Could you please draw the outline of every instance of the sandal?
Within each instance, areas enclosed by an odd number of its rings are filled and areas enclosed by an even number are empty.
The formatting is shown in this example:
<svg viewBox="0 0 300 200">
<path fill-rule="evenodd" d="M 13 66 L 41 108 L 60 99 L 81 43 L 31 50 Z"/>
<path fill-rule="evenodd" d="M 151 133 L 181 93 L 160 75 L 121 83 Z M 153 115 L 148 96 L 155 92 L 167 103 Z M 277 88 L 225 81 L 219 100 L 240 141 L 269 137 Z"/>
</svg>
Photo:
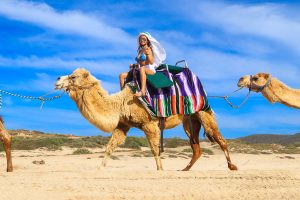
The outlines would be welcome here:
<svg viewBox="0 0 300 200">
<path fill-rule="evenodd" d="M 141 91 L 140 91 L 136 93 L 135 92 L 134 96 L 139 97 L 146 96 L 144 95 L 146 94 Z"/>
</svg>

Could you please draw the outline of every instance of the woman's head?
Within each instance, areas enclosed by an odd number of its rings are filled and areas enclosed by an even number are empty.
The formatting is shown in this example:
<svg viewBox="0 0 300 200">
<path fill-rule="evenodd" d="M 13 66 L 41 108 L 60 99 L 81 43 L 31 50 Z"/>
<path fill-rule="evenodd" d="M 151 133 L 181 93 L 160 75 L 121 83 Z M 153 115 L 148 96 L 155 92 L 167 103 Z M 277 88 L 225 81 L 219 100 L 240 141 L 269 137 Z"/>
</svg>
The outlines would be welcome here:
<svg viewBox="0 0 300 200">
<path fill-rule="evenodd" d="M 138 50 L 144 45 L 146 45 L 146 44 L 151 47 L 153 54 L 154 60 L 154 64 L 158 66 L 162 63 L 163 63 L 166 58 L 166 54 L 165 50 L 159 42 L 152 36 L 147 32 L 141 32 L 138 36 L 137 38 Z"/>
<path fill-rule="evenodd" d="M 143 34 L 142 33 L 139 37 L 139 46 L 141 47 L 147 45 L 147 46 L 151 46 L 151 43 L 147 36 Z"/>
</svg>

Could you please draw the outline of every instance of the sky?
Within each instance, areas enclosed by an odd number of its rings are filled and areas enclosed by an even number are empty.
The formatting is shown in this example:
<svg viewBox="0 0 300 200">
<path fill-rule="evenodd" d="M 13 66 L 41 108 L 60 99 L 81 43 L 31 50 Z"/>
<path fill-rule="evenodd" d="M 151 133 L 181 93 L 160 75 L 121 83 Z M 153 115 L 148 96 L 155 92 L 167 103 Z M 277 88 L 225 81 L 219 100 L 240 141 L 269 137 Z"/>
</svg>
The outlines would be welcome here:
<svg viewBox="0 0 300 200">
<path fill-rule="evenodd" d="M 111 0 L 66 0 L 62 1 L 50 0 L 0 0 L 0 89 L 29 96 L 40 96 L 54 91 L 54 84 L 58 76 L 71 74 L 77 67 L 84 67 L 100 80 L 103 87 L 112 94 L 119 91 L 118 75 L 128 69 L 128 65 L 134 62 L 137 47 L 136 39 L 139 32 L 148 31 L 166 48 L 168 64 L 174 64 L 179 60 L 185 59 L 192 71 L 198 75 L 208 95 L 225 95 L 237 89 L 236 84 L 241 76 L 263 72 L 270 73 L 293 88 L 300 88 L 300 22 L 300 1 L 256 1 L 172 0 L 119 1 Z M 222 99 L 209 99 L 221 132 L 225 138 L 235 138 L 252 134 L 291 134 L 300 132 L 300 111 L 280 104 L 270 104 L 260 94 L 252 93 L 246 104 L 241 109 L 233 109 Z M 85 136 L 99 135 L 110 136 L 91 125 L 81 116 L 74 102 L 66 95 L 60 99 L 45 103 L 42 110 L 39 102 L 3 95 L 3 106 L 0 112 L 8 129 L 19 129 L 36 130 L 53 133 L 61 133 Z M 165 133 L 166 137 L 187 137 L 180 126 Z M 246 89 L 229 98 L 238 105 L 247 93 Z M 132 128 L 128 135 L 143 136 L 142 131 Z"/>
</svg>

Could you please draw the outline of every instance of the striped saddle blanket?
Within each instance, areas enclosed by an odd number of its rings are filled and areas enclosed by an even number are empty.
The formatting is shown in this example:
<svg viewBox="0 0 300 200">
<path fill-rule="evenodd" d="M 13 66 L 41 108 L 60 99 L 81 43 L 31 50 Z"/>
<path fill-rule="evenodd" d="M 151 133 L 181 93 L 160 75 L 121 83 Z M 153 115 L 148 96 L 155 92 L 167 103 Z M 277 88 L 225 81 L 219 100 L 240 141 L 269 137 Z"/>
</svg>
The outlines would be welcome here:
<svg viewBox="0 0 300 200">
<path fill-rule="evenodd" d="M 152 85 L 147 82 L 147 88 L 145 96 L 139 98 L 142 103 L 148 111 L 151 116 L 156 117 L 167 117 L 173 115 L 180 114 L 189 115 L 201 110 L 211 110 L 210 106 L 208 102 L 207 96 L 200 81 L 198 77 L 187 68 L 182 68 L 182 71 L 178 73 L 171 73 L 166 70 L 158 71 L 155 73 L 162 73 L 172 81 L 173 81 L 173 86 L 169 87 L 156 89 Z M 135 83 L 140 89 L 140 79 L 139 75 L 138 70 L 134 70 Z"/>
</svg>

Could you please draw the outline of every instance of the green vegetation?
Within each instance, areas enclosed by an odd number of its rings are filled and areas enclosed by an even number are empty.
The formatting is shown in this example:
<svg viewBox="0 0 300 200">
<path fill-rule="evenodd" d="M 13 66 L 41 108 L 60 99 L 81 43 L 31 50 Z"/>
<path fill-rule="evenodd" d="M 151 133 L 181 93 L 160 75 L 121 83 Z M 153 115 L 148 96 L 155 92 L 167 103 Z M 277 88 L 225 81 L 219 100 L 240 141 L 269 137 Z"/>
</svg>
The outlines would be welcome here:
<svg viewBox="0 0 300 200">
<path fill-rule="evenodd" d="M 92 152 L 85 148 L 81 148 L 76 150 L 73 152 L 73 155 L 88 154 L 92 154 Z"/>
<path fill-rule="evenodd" d="M 300 152 L 300 148 L 298 147 L 299 143 L 298 142 L 287 145 L 275 144 L 271 144 L 251 143 L 238 140 L 228 140 L 228 147 L 230 152 L 242 153 L 253 154 L 270 154 L 274 153 L 281 154 L 299 154 Z M 215 148 L 219 148 L 217 145 Z"/>
<path fill-rule="evenodd" d="M 185 146 L 189 145 L 189 144 L 188 140 L 186 140 L 176 137 L 173 138 L 165 139 L 165 147 L 168 148 L 175 148 L 181 146 Z"/>
<path fill-rule="evenodd" d="M 148 140 L 147 142 L 146 138 L 140 137 L 127 137 L 124 144 L 122 145 L 121 146 L 121 147 L 126 148 L 137 149 L 141 149 L 141 147 L 148 147 Z"/>
<path fill-rule="evenodd" d="M 110 138 L 110 137 L 97 136 L 89 137 L 78 137 L 71 135 L 48 134 L 37 131 L 15 130 L 8 131 L 13 136 L 12 149 L 15 150 L 32 150 L 40 148 L 44 148 L 48 150 L 59 150 L 63 147 L 67 147 L 80 149 L 95 148 L 101 148 L 107 144 Z M 275 153 L 282 154 L 300 154 L 300 143 L 299 138 L 300 134 L 296 134 L 294 135 L 281 137 L 269 135 L 269 136 L 253 136 L 246 138 L 249 141 L 241 140 L 227 140 L 228 146 L 230 152 L 254 154 L 271 154 Z M 164 144 L 167 154 L 182 155 L 179 153 L 185 153 L 187 154 L 182 156 L 188 156 L 187 153 L 192 153 L 192 148 L 187 148 L 180 152 L 171 149 L 182 146 L 189 146 L 189 141 L 187 140 L 175 137 L 176 138 L 168 138 L 164 139 Z M 148 140 L 144 137 L 127 137 L 125 143 L 120 147 L 132 149 L 131 151 L 139 150 L 143 147 L 149 147 Z M 270 141 L 280 140 L 281 143 L 277 143 L 273 144 L 269 143 L 262 143 L 258 138 L 265 142 L 270 137 Z M 212 155 L 214 151 L 204 148 L 200 148 L 204 154 Z M 151 151 L 141 151 L 141 156 L 148 157 L 152 156 Z M 4 151 L 3 145 L 0 145 L 0 152 Z M 219 145 L 216 145 L 212 148 L 220 149 Z M 78 153 L 85 153 L 81 149 Z M 251 142 L 252 140 L 258 142 L 256 143 Z"/>
<path fill-rule="evenodd" d="M 59 150 L 64 146 L 74 148 L 82 148 L 87 147 L 85 148 L 101 147 L 105 144 L 107 139 L 103 137 L 85 137 L 73 139 L 68 137 L 63 137 L 54 135 L 50 137 L 49 136 L 45 137 L 37 137 L 39 138 L 31 137 L 27 138 L 21 137 L 15 136 L 17 137 L 13 137 L 12 148 L 12 149 L 17 150 L 32 150 L 40 148 L 45 148 L 49 150 Z"/>
<path fill-rule="evenodd" d="M 202 153 L 205 154 L 209 155 L 213 155 L 215 153 L 211 150 L 206 148 L 201 148 Z M 183 149 L 182 153 L 183 152 L 193 152 L 191 148 L 186 148 L 188 149 Z"/>
</svg>

